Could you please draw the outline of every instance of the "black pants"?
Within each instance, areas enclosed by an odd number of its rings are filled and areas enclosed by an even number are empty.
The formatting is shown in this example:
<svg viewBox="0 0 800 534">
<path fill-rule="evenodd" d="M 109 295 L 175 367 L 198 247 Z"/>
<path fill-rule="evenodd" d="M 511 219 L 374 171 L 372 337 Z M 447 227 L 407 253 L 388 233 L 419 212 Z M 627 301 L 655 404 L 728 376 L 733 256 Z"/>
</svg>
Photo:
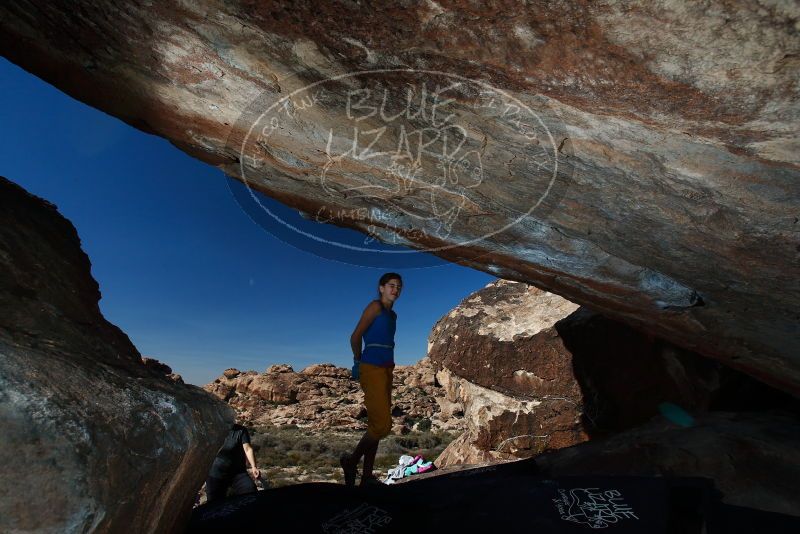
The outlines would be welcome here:
<svg viewBox="0 0 800 534">
<path fill-rule="evenodd" d="M 227 496 L 228 489 L 231 488 L 233 495 L 240 495 L 257 492 L 257 489 L 253 481 L 247 473 L 242 472 L 227 478 L 222 478 L 208 477 L 206 483 L 207 502 L 222 500 Z"/>
</svg>

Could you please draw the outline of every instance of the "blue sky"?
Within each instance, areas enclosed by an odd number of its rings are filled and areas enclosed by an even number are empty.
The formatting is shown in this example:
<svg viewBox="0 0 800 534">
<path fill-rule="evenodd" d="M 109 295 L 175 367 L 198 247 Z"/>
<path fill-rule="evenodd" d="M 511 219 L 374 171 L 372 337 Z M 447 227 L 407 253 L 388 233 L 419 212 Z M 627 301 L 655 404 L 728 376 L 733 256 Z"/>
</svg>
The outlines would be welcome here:
<svg viewBox="0 0 800 534">
<path fill-rule="evenodd" d="M 366 304 L 374 297 L 378 277 L 388 269 L 363 267 L 322 258 L 285 244 L 254 223 L 235 201 L 223 172 L 184 154 L 165 140 L 134 129 L 120 121 L 75 100 L 0 57 L 0 174 L 57 205 L 60 212 L 76 226 L 103 296 L 99 304 L 106 318 L 126 332 L 142 354 L 167 362 L 190 383 L 205 384 L 229 367 L 262 370 L 274 363 L 291 363 L 297 370 L 312 363 L 329 362 L 350 366 L 349 336 Z M 434 323 L 464 297 L 495 279 L 484 273 L 449 263 L 427 268 L 396 268 L 404 277 L 404 292 L 395 307 L 398 317 L 396 360 L 401 364 L 413 363 L 425 355 L 427 336 Z M 344 236 L 349 230 L 326 229 L 326 234 L 341 232 Z"/>
</svg>

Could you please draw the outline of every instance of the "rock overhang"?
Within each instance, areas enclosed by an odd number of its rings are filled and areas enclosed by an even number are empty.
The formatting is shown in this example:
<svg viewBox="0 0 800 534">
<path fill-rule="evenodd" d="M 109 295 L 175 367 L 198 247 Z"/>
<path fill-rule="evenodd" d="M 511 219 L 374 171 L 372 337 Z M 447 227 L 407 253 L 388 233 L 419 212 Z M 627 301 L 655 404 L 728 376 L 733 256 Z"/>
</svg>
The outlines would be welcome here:
<svg viewBox="0 0 800 534">
<path fill-rule="evenodd" d="M 1 48 L 3 55 L 82 100 L 160 136 L 272 197 L 314 216 L 322 206 L 351 210 L 385 208 L 393 201 L 407 209 L 407 217 L 384 217 L 375 222 L 348 216 L 331 221 L 418 248 L 438 248 L 438 256 L 511 279 L 531 283 L 739 368 L 795 393 L 800 385 L 800 315 L 798 121 L 798 7 L 752 6 L 732 11 L 719 1 L 706 11 L 691 5 L 608 2 L 587 7 L 576 4 L 524 6 L 422 4 L 410 7 L 304 3 L 257 6 L 213 2 L 117 8 L 86 0 L 78 5 L 54 2 L 33 11 L 20 4 L 3 6 Z M 324 109 L 292 102 L 295 119 L 264 145 L 264 171 L 243 177 L 237 148 L 248 134 L 241 120 L 260 98 L 273 103 L 303 87 L 357 72 L 387 70 L 371 82 L 395 92 L 395 102 L 403 103 L 401 87 L 421 81 L 405 71 L 446 73 L 489 86 L 530 107 L 553 134 L 549 157 L 561 165 L 555 185 L 536 209 L 525 215 L 525 173 L 517 160 L 534 157 L 525 134 L 504 129 L 493 113 L 465 105 L 477 97 L 465 90 L 453 105 L 471 143 L 496 140 L 493 156 L 481 158 L 485 177 L 475 187 L 447 190 L 426 206 L 413 193 L 396 199 L 386 189 L 398 175 L 368 159 L 338 160 L 321 181 L 329 130 L 347 121 L 345 90 L 369 87 L 363 76 L 345 78 L 324 86 L 342 99 Z M 464 211 L 445 234 L 409 232 L 428 228 L 425 215 L 442 223 L 455 206 Z M 367 200 L 341 191 L 355 185 L 384 186 L 383 193 Z M 513 220 L 514 225 L 488 238 L 478 239 Z"/>
</svg>

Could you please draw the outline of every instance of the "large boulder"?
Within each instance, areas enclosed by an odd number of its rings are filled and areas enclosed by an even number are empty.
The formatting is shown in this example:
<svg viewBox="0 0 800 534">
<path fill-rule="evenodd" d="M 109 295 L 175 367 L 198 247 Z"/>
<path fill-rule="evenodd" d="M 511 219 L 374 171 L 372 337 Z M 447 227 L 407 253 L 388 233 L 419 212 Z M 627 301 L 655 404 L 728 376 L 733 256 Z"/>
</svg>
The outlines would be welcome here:
<svg viewBox="0 0 800 534">
<path fill-rule="evenodd" d="M 544 397 L 540 399 L 510 395 L 479 386 L 467 380 L 455 376 L 446 368 L 436 374 L 443 384 L 450 399 L 461 406 L 466 430 L 443 451 L 436 460 L 436 466 L 443 467 L 459 464 L 476 464 L 529 457 L 546 450 L 562 448 L 584 441 L 589 438 L 581 422 L 581 406 L 574 398 L 562 397 L 557 399 Z"/>
<path fill-rule="evenodd" d="M 444 388 L 447 400 L 462 407 L 467 430 L 436 459 L 440 467 L 461 463 L 477 463 L 531 456 L 548 449 L 568 446 L 589 439 L 583 420 L 584 397 L 574 373 L 572 356 L 553 326 L 576 310 L 578 306 L 558 296 L 521 283 L 498 280 L 469 296 L 435 324 L 429 336 L 428 356 L 437 367 L 437 380 Z"/>
<path fill-rule="evenodd" d="M 169 532 L 181 529 L 188 516 L 196 493 L 233 418 L 232 410 L 197 387 L 174 383 L 167 374 L 168 368 L 151 359 L 145 363 L 126 335 L 103 318 L 98 307 L 100 293 L 74 228 L 52 205 L 29 194 L 5 179 L 0 177 L 0 429 L 0 532 Z"/>
<path fill-rule="evenodd" d="M 467 431 L 441 454 L 437 464 L 473 463 L 533 456 L 547 450 L 558 449 L 641 425 L 660 414 L 665 406 L 675 405 L 694 413 L 716 410 L 755 409 L 782 405 L 792 400 L 788 396 L 724 366 L 573 304 L 560 297 L 525 284 L 499 280 L 465 298 L 458 306 L 438 321 L 430 333 L 428 355 L 438 369 L 437 378 L 445 390 L 445 399 L 462 406 Z"/>
<path fill-rule="evenodd" d="M 528 282 L 684 347 L 721 360 L 795 393 L 800 391 L 800 337 L 798 333 L 800 160 L 798 63 L 800 6 L 797 2 L 737 3 L 715 0 L 701 3 L 626 1 L 548 3 L 491 1 L 450 6 L 432 2 L 407 3 L 231 2 L 208 0 L 108 4 L 95 0 L 0 3 L 0 54 L 77 98 L 154 134 L 314 219 L 356 228 L 375 238 L 420 248 L 504 278 Z"/>
</svg>

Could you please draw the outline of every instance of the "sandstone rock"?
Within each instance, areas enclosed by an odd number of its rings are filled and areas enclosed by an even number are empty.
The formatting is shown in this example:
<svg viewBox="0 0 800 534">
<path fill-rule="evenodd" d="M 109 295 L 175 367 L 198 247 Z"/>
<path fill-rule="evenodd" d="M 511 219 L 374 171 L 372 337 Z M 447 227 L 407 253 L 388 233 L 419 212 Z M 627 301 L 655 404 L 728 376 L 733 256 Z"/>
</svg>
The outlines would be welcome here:
<svg viewBox="0 0 800 534">
<path fill-rule="evenodd" d="M 435 460 L 435 465 L 440 468 L 444 468 L 466 464 L 473 465 L 503 461 L 513 458 L 511 455 L 483 449 L 476 446 L 470 433 L 466 432 L 455 439 L 450 444 Z"/>
<path fill-rule="evenodd" d="M 301 374 L 313 376 L 318 376 L 343 379 L 342 378 L 350 378 L 350 371 L 347 369 L 339 368 L 332 364 L 328 363 L 324 364 L 317 364 L 311 365 L 300 371 Z"/>
<path fill-rule="evenodd" d="M 439 407 L 439 417 L 444 420 L 452 418 L 456 418 L 463 417 L 464 413 L 464 407 L 462 402 L 453 402 L 445 397 L 439 397 L 435 399 Z"/>
<path fill-rule="evenodd" d="M 311 420 L 316 419 L 318 414 L 322 412 L 325 409 L 319 405 L 304 405 L 306 406 L 301 406 L 294 412 L 296 417 L 303 420 Z"/>
<path fill-rule="evenodd" d="M 156 359 L 142 356 L 141 359 L 142 364 L 149 368 L 154 370 L 159 373 L 166 375 L 172 374 L 172 370 L 171 367 L 161 362 Z"/>
<path fill-rule="evenodd" d="M 181 375 L 175 373 L 171 373 L 167 375 L 167 378 L 171 381 L 177 384 L 184 384 L 184 382 Z"/>
<path fill-rule="evenodd" d="M 230 409 L 197 387 L 170 383 L 165 374 L 169 367 L 149 359 L 144 362 L 126 335 L 103 318 L 98 307 L 100 293 L 74 228 L 53 206 L 0 177 L 0 428 L 0 532 L 168 532 L 183 529 L 197 491 L 234 415 Z"/>
<path fill-rule="evenodd" d="M 272 2 L 265 6 L 205 0 L 154 10 L 148 3 L 111 5 L 94 0 L 32 4 L 6 1 L 0 5 L 0 53 L 76 98 L 172 142 L 176 146 L 306 214 L 339 213 L 331 222 L 419 248 L 434 249 L 440 256 L 505 278 L 528 282 L 689 349 L 719 359 L 790 391 L 800 392 L 798 204 L 800 197 L 798 49 L 798 3 L 736 5 L 719 0 L 695 4 L 609 1 L 592 3 L 540 4 L 490 2 L 447 9 L 429 1 L 406 6 Z M 465 134 L 457 155 L 430 156 L 440 144 L 402 154 L 403 133 L 438 125 L 406 96 L 434 93 L 437 85 L 445 91 L 440 115 Z M 354 125 L 361 134 L 388 126 L 372 146 L 349 157 Z M 365 95 L 367 111 L 386 103 L 385 112 L 348 117 L 353 91 Z M 276 128 L 256 122 L 274 104 L 286 112 Z M 417 162 L 412 188 L 404 172 L 403 158 Z M 459 164 L 474 161 L 472 174 L 459 175 Z M 448 186 L 441 185 L 442 166 L 450 169 Z M 376 194 L 348 194 L 356 186 Z M 378 221 L 359 215 L 378 210 Z M 433 71 L 458 75 L 458 83 Z"/>
<path fill-rule="evenodd" d="M 285 364 L 276 364 L 269 367 L 265 372 L 270 374 L 274 373 L 294 373 L 292 366 Z"/>
<path fill-rule="evenodd" d="M 563 347 L 554 328 L 556 323 L 578 309 L 577 305 L 558 296 L 524 284 L 502 280 L 497 280 L 469 296 L 435 324 L 429 336 L 428 356 L 436 366 L 447 368 L 456 375 L 481 386 L 517 395 L 564 395 L 577 400 L 580 392 L 571 372 L 572 362 L 571 354 Z M 440 383 L 447 378 L 439 376 Z"/>
<path fill-rule="evenodd" d="M 397 435 L 404 435 L 409 433 L 409 428 L 404 424 L 396 424 L 392 426 L 392 431 L 391 429 L 392 434 Z"/>
<path fill-rule="evenodd" d="M 416 365 L 412 367 L 413 371 L 405 378 L 404 383 L 409 387 L 413 387 L 425 390 L 438 387 L 435 370 L 431 364 L 427 356 Z"/>
<path fill-rule="evenodd" d="M 359 419 L 367 417 L 367 413 L 366 409 L 363 404 L 351 404 L 344 408 L 343 412 L 353 419 Z"/>
<path fill-rule="evenodd" d="M 161 374 L 170 381 L 177 384 L 183 384 L 184 382 L 181 375 L 172 372 L 172 368 L 156 359 L 142 356 L 141 361 L 147 368 L 151 369 L 157 373 Z"/>
<path fill-rule="evenodd" d="M 299 391 L 300 380 L 293 372 L 282 369 L 278 371 L 272 371 L 270 367 L 266 374 L 253 377 L 244 384 L 244 391 L 249 394 L 269 402 L 282 403 L 296 403 Z"/>
<path fill-rule="evenodd" d="M 437 466 L 444 467 L 460 461 L 479 463 L 533 456 L 545 450 L 561 448 L 588 440 L 588 434 L 581 420 L 582 407 L 576 400 L 565 397 L 543 397 L 539 399 L 520 398 L 479 386 L 467 380 L 452 376 L 446 381 L 456 391 L 450 395 L 459 399 L 462 406 L 467 430 L 459 439 L 452 442 L 436 460 Z M 451 373 L 446 369 L 442 373 Z"/>
<path fill-rule="evenodd" d="M 242 373 L 238 370 L 233 368 L 231 368 L 224 371 L 223 374 L 224 377 L 230 379 L 234 378 L 240 375 Z"/>
<path fill-rule="evenodd" d="M 204 386 L 204 389 L 215 396 L 219 398 L 220 400 L 227 401 L 235 391 L 235 388 L 229 385 L 221 383 L 218 381 L 214 382 L 214 383 Z"/>
<path fill-rule="evenodd" d="M 462 405 L 467 431 L 437 458 L 437 466 L 444 467 L 458 461 L 483 462 L 535 455 L 547 449 L 568 446 L 589 439 L 583 423 L 583 395 L 572 370 L 572 358 L 553 328 L 556 322 L 576 311 L 577 306 L 560 297 L 523 284 L 499 280 L 463 299 L 462 303 L 437 322 L 430 334 L 428 356 L 440 369 L 435 378 L 445 389 L 445 399 L 455 406 Z"/>
<path fill-rule="evenodd" d="M 465 458 L 481 461 L 526 457 L 638 426 L 658 415 L 662 403 L 674 403 L 689 411 L 732 410 L 785 405 L 790 399 L 740 373 L 604 317 L 531 286 L 500 280 L 469 296 L 435 325 L 429 338 L 429 358 L 440 368 L 435 377 L 445 390 L 444 401 L 463 406 L 467 433 L 440 456 L 438 465 Z"/>
</svg>

